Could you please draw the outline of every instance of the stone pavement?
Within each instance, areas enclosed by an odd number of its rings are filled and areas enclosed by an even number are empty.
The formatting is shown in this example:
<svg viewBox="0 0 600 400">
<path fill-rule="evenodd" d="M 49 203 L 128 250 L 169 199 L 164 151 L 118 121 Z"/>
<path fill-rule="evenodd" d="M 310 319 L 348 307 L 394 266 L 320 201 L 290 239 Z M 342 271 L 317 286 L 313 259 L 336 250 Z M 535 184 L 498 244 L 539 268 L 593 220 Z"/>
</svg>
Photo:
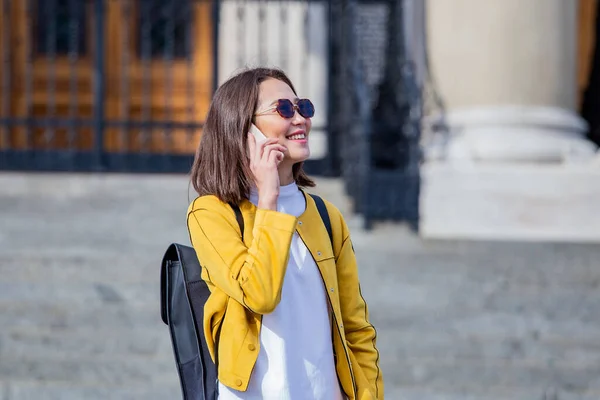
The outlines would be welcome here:
<svg viewBox="0 0 600 400">
<path fill-rule="evenodd" d="M 159 315 L 159 265 L 165 246 L 174 241 L 188 242 L 184 216 L 189 202 L 186 176 L 35 174 L 4 174 L 0 174 L 0 400 L 177 399 L 180 393 L 167 329 Z M 339 181 L 320 179 L 317 191 L 340 206 L 349 219 L 359 264 L 363 290 L 376 328 L 388 400 L 513 400 L 600 400 L 600 246 L 571 244 L 424 242 L 400 225 L 380 224 L 370 233 L 360 230 L 360 219 L 351 215 Z"/>
</svg>

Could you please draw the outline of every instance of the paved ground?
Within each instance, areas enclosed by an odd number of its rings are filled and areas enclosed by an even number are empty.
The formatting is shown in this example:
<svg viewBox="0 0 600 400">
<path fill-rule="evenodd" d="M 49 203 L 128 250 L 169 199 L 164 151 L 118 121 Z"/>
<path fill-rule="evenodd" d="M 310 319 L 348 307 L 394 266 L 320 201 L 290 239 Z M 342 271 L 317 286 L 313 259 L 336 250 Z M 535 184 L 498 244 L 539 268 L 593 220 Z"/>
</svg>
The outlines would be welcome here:
<svg viewBox="0 0 600 400">
<path fill-rule="evenodd" d="M 185 215 L 188 199 L 186 178 L 181 176 L 38 175 L 0 174 L 0 400 L 178 399 L 179 389 L 167 329 L 159 319 L 159 263 L 165 247 L 173 241 L 187 242 Z M 401 226 L 381 225 L 369 234 L 360 229 L 359 219 L 350 215 L 338 181 L 321 180 L 318 192 L 337 203 L 348 216 L 359 261 L 363 290 L 378 332 L 388 400 L 469 400 L 478 399 L 585 400 L 600 399 L 600 246 L 568 244 L 433 242 L 421 241 Z"/>
</svg>

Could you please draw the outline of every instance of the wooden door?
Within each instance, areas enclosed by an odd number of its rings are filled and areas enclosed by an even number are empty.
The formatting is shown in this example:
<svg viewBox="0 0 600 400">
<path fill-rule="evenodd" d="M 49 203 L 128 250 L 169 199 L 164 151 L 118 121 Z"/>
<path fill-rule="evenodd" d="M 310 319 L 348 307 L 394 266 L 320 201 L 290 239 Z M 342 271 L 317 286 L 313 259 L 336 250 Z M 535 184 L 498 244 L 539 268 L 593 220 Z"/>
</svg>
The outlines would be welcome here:
<svg viewBox="0 0 600 400">
<path fill-rule="evenodd" d="M 2 149 L 21 150 L 77 148 L 83 150 L 92 148 L 91 128 L 76 125 L 73 121 L 92 116 L 92 72 L 91 23 L 89 2 L 71 2 L 72 23 L 66 27 L 59 22 L 65 18 L 65 0 L 5 0 L 0 20 L 6 21 L 5 16 L 10 20 L 10 29 L 3 29 L 3 49 L 10 58 L 10 63 L 3 63 L 0 73 L 11 82 L 8 92 L 9 106 L 4 105 L 4 116 L 19 120 L 19 124 L 8 129 L 9 140 L 2 143 Z M 67 117 L 73 122 L 68 128 Z M 48 14 L 53 14 L 55 18 L 48 18 Z"/>
<path fill-rule="evenodd" d="M 579 0 L 578 27 L 578 74 L 577 78 L 579 105 L 583 100 L 583 93 L 587 87 L 590 75 L 592 61 L 596 45 L 596 14 L 598 11 L 598 0 Z"/>
<path fill-rule="evenodd" d="M 132 120 L 146 125 L 142 127 L 138 124 L 128 130 L 122 127 L 107 129 L 106 142 L 109 151 L 129 152 L 148 151 L 158 153 L 193 153 L 198 141 L 200 130 L 171 127 L 170 123 L 179 124 L 204 120 L 211 99 L 213 80 L 212 64 L 213 56 L 212 22 L 211 1 L 169 0 L 122 0 L 108 3 L 107 36 L 106 93 L 106 110 L 109 121 L 123 121 Z"/>
<path fill-rule="evenodd" d="M 10 86 L 0 100 L 0 117 L 20 118 L 23 124 L 0 131 L 0 137 L 9 139 L 0 142 L 0 149 L 23 150 L 55 150 L 90 151 L 96 145 L 97 101 L 103 101 L 103 151 L 125 153 L 137 152 L 190 154 L 195 151 L 200 129 L 183 129 L 175 124 L 203 121 L 212 95 L 213 73 L 213 26 L 211 1 L 169 0 L 0 0 L 0 22 L 11 21 L 11 29 L 0 29 L 0 54 L 9 54 L 0 66 L 0 82 L 10 81 Z M 103 96 L 99 98 L 94 79 L 102 74 Z M 103 36 L 98 42 L 97 32 Z"/>
</svg>

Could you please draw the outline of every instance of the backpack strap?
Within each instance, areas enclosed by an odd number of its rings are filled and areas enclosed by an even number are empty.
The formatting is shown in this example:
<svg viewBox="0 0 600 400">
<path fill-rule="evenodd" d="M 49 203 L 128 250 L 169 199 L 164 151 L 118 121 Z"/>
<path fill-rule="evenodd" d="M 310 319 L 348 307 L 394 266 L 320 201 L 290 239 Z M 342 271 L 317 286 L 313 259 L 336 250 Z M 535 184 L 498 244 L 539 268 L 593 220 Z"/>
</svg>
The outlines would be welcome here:
<svg viewBox="0 0 600 400">
<path fill-rule="evenodd" d="M 332 246 L 333 248 L 333 236 L 331 224 L 328 212 L 325 204 L 322 198 L 317 195 L 311 194 L 310 195 L 314 200 L 319 214 L 327 230 L 330 240 Z"/>
<path fill-rule="evenodd" d="M 229 203 L 230 206 L 233 210 L 235 214 L 240 230 L 240 232 L 242 237 L 242 241 L 243 241 L 244 231 L 245 228 L 243 216 L 241 211 L 237 204 Z"/>
</svg>

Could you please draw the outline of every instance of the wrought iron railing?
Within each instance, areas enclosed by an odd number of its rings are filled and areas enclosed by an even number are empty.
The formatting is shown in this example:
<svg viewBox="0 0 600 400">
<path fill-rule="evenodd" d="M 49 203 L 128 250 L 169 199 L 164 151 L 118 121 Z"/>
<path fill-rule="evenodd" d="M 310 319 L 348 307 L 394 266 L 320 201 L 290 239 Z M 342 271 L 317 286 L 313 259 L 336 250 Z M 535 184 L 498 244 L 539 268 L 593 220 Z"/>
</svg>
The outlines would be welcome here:
<svg viewBox="0 0 600 400">
<path fill-rule="evenodd" d="M 421 105 L 421 90 L 417 82 L 413 62 L 408 58 L 403 37 L 403 0 L 386 0 L 366 2 L 355 0 L 344 0 L 337 3 L 342 17 L 340 55 L 336 62 L 342 77 L 339 83 L 343 89 L 336 93 L 341 107 L 333 120 L 343 133 L 339 133 L 341 174 L 345 181 L 347 192 L 353 198 L 356 211 L 364 216 L 364 226 L 370 229 L 376 220 L 406 221 L 416 230 L 419 213 L 418 206 L 420 180 L 419 167 L 421 159 L 420 140 Z M 365 59 L 358 54 L 361 37 L 355 27 L 361 8 L 379 6 L 383 11 L 384 21 L 372 21 L 373 26 L 365 29 L 378 29 L 385 37 L 385 49 L 382 55 L 383 62 L 374 64 L 379 71 L 367 71 L 374 66 L 366 64 Z M 369 82 L 368 76 L 379 76 L 374 82 Z"/>
</svg>

